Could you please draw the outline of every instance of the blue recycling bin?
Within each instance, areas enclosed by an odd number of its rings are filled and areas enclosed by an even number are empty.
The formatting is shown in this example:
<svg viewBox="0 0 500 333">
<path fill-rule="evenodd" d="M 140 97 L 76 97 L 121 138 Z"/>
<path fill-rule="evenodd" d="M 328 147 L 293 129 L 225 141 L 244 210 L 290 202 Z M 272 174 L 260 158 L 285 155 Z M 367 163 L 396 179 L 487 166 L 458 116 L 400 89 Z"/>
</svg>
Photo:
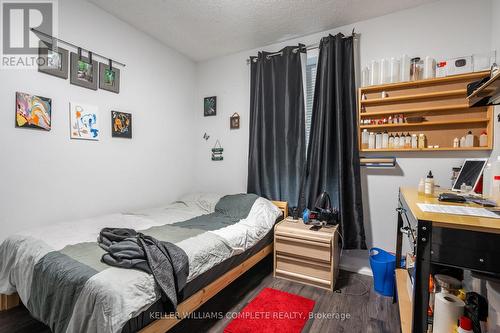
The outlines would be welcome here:
<svg viewBox="0 0 500 333">
<path fill-rule="evenodd" d="M 378 248 L 371 248 L 369 255 L 370 264 L 373 274 L 374 284 L 374 288 L 376 292 L 382 295 L 387 296 L 393 296 L 394 292 L 395 274 L 395 264 L 396 260 L 395 255 L 388 252 L 382 249 Z"/>
</svg>

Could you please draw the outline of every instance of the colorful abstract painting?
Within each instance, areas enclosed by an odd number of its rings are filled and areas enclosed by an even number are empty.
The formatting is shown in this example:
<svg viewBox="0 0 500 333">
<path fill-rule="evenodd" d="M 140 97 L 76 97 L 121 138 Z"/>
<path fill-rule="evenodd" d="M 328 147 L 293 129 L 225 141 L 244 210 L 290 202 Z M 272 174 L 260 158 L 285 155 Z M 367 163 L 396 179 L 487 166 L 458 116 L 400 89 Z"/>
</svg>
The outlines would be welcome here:
<svg viewBox="0 0 500 333">
<path fill-rule="evenodd" d="M 112 121 L 112 137 L 132 138 L 132 115 L 129 113 L 120 112 L 116 111 L 111 111 Z"/>
<path fill-rule="evenodd" d="M 70 105 L 70 115 L 71 137 L 73 139 L 95 140 L 99 140 L 100 130 L 99 131 L 98 112 L 98 106 L 87 105 L 78 103 L 72 103 Z"/>
<path fill-rule="evenodd" d="M 43 97 L 32 95 L 26 93 L 16 92 L 16 127 L 23 127 L 41 129 L 50 131 L 51 127 L 51 99 Z"/>
</svg>

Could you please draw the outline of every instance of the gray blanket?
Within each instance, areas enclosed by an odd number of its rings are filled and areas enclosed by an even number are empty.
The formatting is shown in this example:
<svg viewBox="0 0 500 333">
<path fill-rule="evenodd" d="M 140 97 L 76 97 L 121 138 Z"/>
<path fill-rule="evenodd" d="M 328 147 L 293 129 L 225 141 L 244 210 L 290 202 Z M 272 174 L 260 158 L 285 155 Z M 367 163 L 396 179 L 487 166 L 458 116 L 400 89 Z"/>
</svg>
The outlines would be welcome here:
<svg viewBox="0 0 500 333">
<path fill-rule="evenodd" d="M 0 293 L 10 293 L 17 291 L 33 317 L 48 325 L 53 332 L 119 332 L 127 320 L 146 309 L 159 298 L 154 277 L 136 269 L 126 269 L 111 266 L 101 261 L 102 256 L 107 252 L 94 241 L 98 236 L 92 225 L 99 225 L 98 231 L 106 225 L 129 226 L 160 241 L 174 243 L 186 253 L 189 259 L 189 274 L 195 276 L 234 255 L 235 241 L 242 239 L 244 247 L 269 231 L 279 213 L 273 205 L 261 198 L 256 206 L 257 196 L 241 194 L 223 197 L 219 200 L 214 213 L 201 216 L 190 209 L 183 209 L 179 205 L 168 209 L 168 214 L 174 214 L 173 222 L 156 224 L 157 219 L 163 219 L 163 211 L 154 210 L 155 215 L 112 214 L 73 224 L 74 230 L 62 230 L 60 225 L 44 227 L 38 236 L 13 235 L 0 245 Z M 250 220 L 231 230 L 230 239 L 225 226 L 236 225 L 249 216 L 250 209 L 255 210 Z"/>
<path fill-rule="evenodd" d="M 171 312 L 176 311 L 178 301 L 178 296 L 184 287 L 189 273 L 189 263 L 187 255 L 182 249 L 172 243 L 159 241 L 151 236 L 147 236 L 132 229 L 120 228 L 103 228 L 100 233 L 98 240 L 99 246 L 104 249 L 107 253 L 103 255 L 101 261 L 109 265 L 124 268 L 133 268 L 141 270 L 153 275 L 155 280 L 162 292 L 162 300 L 165 305 L 165 311 Z"/>
</svg>

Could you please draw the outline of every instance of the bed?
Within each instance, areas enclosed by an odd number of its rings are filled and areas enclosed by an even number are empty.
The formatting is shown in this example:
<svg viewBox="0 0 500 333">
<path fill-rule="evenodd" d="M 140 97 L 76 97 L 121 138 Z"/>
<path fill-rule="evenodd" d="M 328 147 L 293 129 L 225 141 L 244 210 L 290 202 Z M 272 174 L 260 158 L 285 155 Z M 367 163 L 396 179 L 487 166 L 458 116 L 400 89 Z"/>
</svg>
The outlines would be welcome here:
<svg viewBox="0 0 500 333">
<path fill-rule="evenodd" d="M 286 203 L 274 202 L 258 197 L 249 200 L 249 195 L 222 196 L 215 194 L 192 194 L 164 207 L 108 215 L 29 230 L 7 238 L 0 246 L 0 295 L 4 308 L 15 304 L 15 293 L 34 317 L 48 325 L 53 332 L 96 332 L 125 333 L 139 331 L 148 333 L 165 332 L 266 256 L 272 252 L 272 232 L 274 224 L 282 213 L 286 213 Z M 161 294 L 151 275 L 141 271 L 108 266 L 100 261 L 103 251 L 97 244 L 96 240 L 100 230 L 109 226 L 132 228 L 161 240 L 173 242 L 188 254 L 190 271 L 187 285 L 179 296 L 181 302 L 177 308 L 177 315 L 158 318 L 164 314 L 160 300 Z"/>
</svg>

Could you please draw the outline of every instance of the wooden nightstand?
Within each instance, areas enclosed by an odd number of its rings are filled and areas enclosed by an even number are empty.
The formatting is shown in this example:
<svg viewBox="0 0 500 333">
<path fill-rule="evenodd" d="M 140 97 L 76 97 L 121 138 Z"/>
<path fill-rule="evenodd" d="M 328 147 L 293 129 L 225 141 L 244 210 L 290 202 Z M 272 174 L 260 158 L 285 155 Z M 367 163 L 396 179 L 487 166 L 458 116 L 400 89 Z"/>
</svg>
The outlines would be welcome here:
<svg viewBox="0 0 500 333">
<path fill-rule="evenodd" d="M 338 226 L 328 227 L 324 227 L 316 231 L 310 230 L 311 226 L 303 224 L 302 220 L 293 220 L 287 218 L 276 225 L 274 233 L 274 277 L 283 278 L 333 291 L 338 274 L 339 261 Z"/>
</svg>

